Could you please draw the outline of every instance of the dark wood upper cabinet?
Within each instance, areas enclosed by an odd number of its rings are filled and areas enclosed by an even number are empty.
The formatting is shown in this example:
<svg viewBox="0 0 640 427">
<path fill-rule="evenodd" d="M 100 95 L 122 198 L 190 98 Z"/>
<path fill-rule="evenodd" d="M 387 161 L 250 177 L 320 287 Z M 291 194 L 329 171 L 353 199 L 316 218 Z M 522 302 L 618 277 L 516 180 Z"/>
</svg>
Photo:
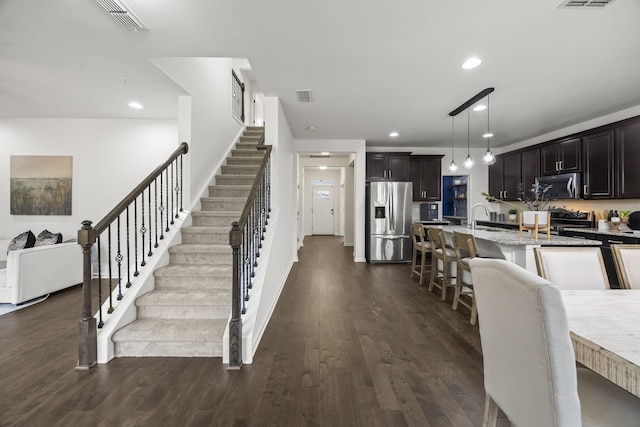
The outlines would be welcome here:
<svg viewBox="0 0 640 427">
<path fill-rule="evenodd" d="M 526 149 L 521 152 L 521 157 L 522 181 L 525 191 L 533 187 L 536 178 L 541 175 L 540 170 L 540 148 L 535 148 L 533 149 Z"/>
<path fill-rule="evenodd" d="M 555 141 L 545 144 L 540 148 L 541 162 L 541 169 L 542 175 L 551 175 L 568 172 L 581 171 L 581 138 L 570 138 L 565 140 Z"/>
<path fill-rule="evenodd" d="M 396 153 L 366 153 L 366 180 L 371 182 L 374 181 L 410 181 L 410 152 L 400 152 Z"/>
<path fill-rule="evenodd" d="M 521 152 L 516 152 L 514 153 L 508 153 L 504 155 L 503 176 L 503 184 L 504 192 L 503 196 L 504 200 L 512 200 L 510 201 L 518 200 L 518 185 L 522 182 L 521 171 Z"/>
<path fill-rule="evenodd" d="M 514 152 L 496 156 L 496 161 L 493 165 L 489 166 L 489 191 L 492 196 L 505 200 L 513 201 L 518 199 L 518 185 L 521 181 L 521 159 L 520 152 Z"/>
<path fill-rule="evenodd" d="M 494 164 L 488 167 L 488 178 L 489 194 L 494 197 L 499 198 L 503 198 L 504 184 L 504 180 L 503 178 L 504 174 L 503 170 L 504 162 L 504 157 L 499 155 L 498 155 Z"/>
<path fill-rule="evenodd" d="M 415 155 L 410 157 L 410 174 L 413 185 L 413 201 L 441 201 L 441 161 L 444 155 Z"/>
<path fill-rule="evenodd" d="M 616 163 L 616 183 L 617 190 L 616 197 L 621 198 L 640 198 L 640 120 L 636 122 L 621 126 L 616 129 L 615 153 Z"/>
<path fill-rule="evenodd" d="M 583 199 L 607 199 L 615 197 L 614 188 L 614 130 L 608 130 L 603 132 L 587 135 L 582 138 L 583 142 Z"/>
</svg>

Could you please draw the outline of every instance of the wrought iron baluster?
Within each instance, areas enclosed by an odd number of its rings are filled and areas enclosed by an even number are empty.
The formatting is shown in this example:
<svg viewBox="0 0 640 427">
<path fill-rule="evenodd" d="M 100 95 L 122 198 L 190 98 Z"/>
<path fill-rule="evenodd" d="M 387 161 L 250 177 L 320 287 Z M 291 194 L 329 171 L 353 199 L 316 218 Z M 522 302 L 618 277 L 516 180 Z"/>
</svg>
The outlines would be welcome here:
<svg viewBox="0 0 640 427">
<path fill-rule="evenodd" d="M 260 238 L 260 222 L 259 213 L 257 207 L 257 200 L 258 199 L 254 198 L 252 210 L 254 219 L 254 230 L 255 248 L 256 258 L 255 262 L 254 267 L 257 267 L 258 263 L 257 257 L 258 259 L 260 256 L 260 249 L 262 246 Z"/>
<path fill-rule="evenodd" d="M 180 155 L 180 212 L 183 212 L 183 155 Z"/>
<path fill-rule="evenodd" d="M 138 217 L 137 212 L 137 197 L 134 201 L 134 270 L 134 277 L 137 277 L 139 275 L 138 266 L 138 232 L 137 221 Z"/>
<path fill-rule="evenodd" d="M 142 249 L 141 255 L 142 255 L 141 267 L 144 267 L 146 265 L 145 256 L 146 253 L 145 248 L 145 236 L 146 232 L 145 223 L 145 211 L 144 204 L 145 206 L 144 192 L 143 188 L 141 195 L 141 223 L 142 221 L 141 227 L 139 231 L 141 235 Z"/>
<path fill-rule="evenodd" d="M 97 326 L 98 328 L 102 328 L 104 325 L 102 309 L 102 304 L 103 300 L 102 295 L 102 287 L 101 264 L 101 243 L 100 236 L 97 236 L 97 259 L 98 267 L 97 265 L 98 273 L 98 300 L 99 316 L 99 320 Z"/>
<path fill-rule="evenodd" d="M 175 160 L 176 165 L 175 170 L 175 181 L 176 181 L 174 189 L 175 191 L 176 204 L 175 207 L 175 219 L 179 218 L 179 211 L 181 211 L 180 207 L 179 206 L 179 192 L 180 188 L 178 176 L 178 159 Z"/>
<path fill-rule="evenodd" d="M 127 257 L 126 255 L 127 267 L 127 279 L 126 288 L 130 288 L 132 284 L 131 285 L 130 274 L 130 231 L 129 210 L 129 205 L 126 208 L 126 249 Z"/>
<path fill-rule="evenodd" d="M 108 313 L 110 314 L 114 311 L 112 298 L 113 290 L 113 286 L 112 277 L 113 279 L 112 270 L 112 265 L 111 246 L 112 248 L 111 239 L 111 223 L 108 226 L 108 263 L 109 261 L 108 267 L 109 301 L 109 306 Z"/>
<path fill-rule="evenodd" d="M 118 268 L 118 293 L 117 300 L 121 300 L 123 297 L 121 286 L 122 278 L 121 268 L 121 264 L 123 259 L 121 252 L 121 241 L 120 234 L 121 236 L 120 223 L 120 215 L 118 215 L 117 220 L 117 254 L 115 258 Z"/>
<path fill-rule="evenodd" d="M 165 192 L 166 212 L 166 225 L 165 232 L 169 232 L 169 216 L 171 216 L 171 213 L 169 205 L 169 167 L 165 168 L 166 178 Z"/>
<path fill-rule="evenodd" d="M 171 221 L 170 224 L 173 225 L 174 223 L 174 219 L 173 215 L 174 209 L 174 192 L 173 194 L 174 182 L 173 180 L 174 176 L 173 171 L 174 167 L 174 163 L 172 161 L 170 168 L 171 168 L 171 172 L 169 174 L 169 168 L 167 168 L 167 174 L 170 175 L 171 179 L 171 209 L 167 211 L 167 218 L 171 217 Z M 169 188 L 169 176 L 167 179 L 167 191 Z M 169 230 L 167 226 L 167 231 Z"/>
<path fill-rule="evenodd" d="M 152 234 L 151 230 L 152 224 L 152 215 L 153 209 L 152 211 L 151 192 L 151 184 L 149 184 L 148 189 L 148 219 L 149 231 L 149 251 L 147 255 L 149 257 L 153 256 L 152 247 Z"/>
<path fill-rule="evenodd" d="M 155 210 L 154 208 L 155 215 L 155 219 L 154 223 L 155 229 L 155 243 L 154 247 L 156 248 L 159 246 L 158 241 L 158 212 L 159 208 L 158 204 L 157 183 L 157 177 L 154 181 L 155 204 Z"/>
<path fill-rule="evenodd" d="M 164 236 L 163 223 L 164 223 L 163 218 L 164 207 L 163 202 L 163 175 L 161 171 L 160 176 L 160 205 L 158 208 L 160 212 L 160 240 L 164 240 Z"/>
</svg>

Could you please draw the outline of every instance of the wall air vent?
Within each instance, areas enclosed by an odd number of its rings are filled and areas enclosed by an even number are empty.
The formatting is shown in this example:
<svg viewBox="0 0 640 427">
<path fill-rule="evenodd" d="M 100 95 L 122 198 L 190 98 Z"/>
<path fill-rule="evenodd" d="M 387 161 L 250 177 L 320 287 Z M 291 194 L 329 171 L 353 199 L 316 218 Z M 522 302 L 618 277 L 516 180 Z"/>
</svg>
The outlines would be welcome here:
<svg viewBox="0 0 640 427">
<path fill-rule="evenodd" d="M 311 154 L 310 153 L 309 158 L 327 158 L 331 157 L 331 155 Z"/>
<path fill-rule="evenodd" d="M 127 30 L 139 31 L 148 29 L 142 23 L 127 7 L 121 0 L 96 0 L 100 5 Z"/>
<path fill-rule="evenodd" d="M 311 90 L 296 90 L 296 93 L 298 102 L 308 103 L 312 102 L 312 97 Z"/>
<path fill-rule="evenodd" d="M 587 8 L 595 9 L 602 8 L 613 2 L 615 0 L 565 0 L 558 8 L 574 9 Z"/>
</svg>

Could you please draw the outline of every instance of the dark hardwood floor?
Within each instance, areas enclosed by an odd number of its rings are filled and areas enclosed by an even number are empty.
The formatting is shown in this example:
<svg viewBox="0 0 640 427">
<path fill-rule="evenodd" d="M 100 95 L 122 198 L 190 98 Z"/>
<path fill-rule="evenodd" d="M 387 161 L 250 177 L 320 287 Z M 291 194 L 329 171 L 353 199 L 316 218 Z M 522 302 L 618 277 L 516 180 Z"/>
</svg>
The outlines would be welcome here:
<svg viewBox="0 0 640 427">
<path fill-rule="evenodd" d="M 313 237 L 307 238 L 288 279 L 252 365 L 245 365 L 241 371 L 227 371 L 219 359 L 192 358 L 164 358 L 152 359 L 120 358 L 86 372 L 76 371 L 78 325 L 82 299 L 79 287 L 53 294 L 47 301 L 0 317 L 0 426 L 387 426 L 481 426 L 484 393 L 480 342 L 477 328 L 468 324 L 468 311 L 452 311 L 449 298 L 447 304 L 409 277 L 409 264 L 370 265 L 352 262 L 352 248 L 345 248 L 338 237 Z"/>
</svg>

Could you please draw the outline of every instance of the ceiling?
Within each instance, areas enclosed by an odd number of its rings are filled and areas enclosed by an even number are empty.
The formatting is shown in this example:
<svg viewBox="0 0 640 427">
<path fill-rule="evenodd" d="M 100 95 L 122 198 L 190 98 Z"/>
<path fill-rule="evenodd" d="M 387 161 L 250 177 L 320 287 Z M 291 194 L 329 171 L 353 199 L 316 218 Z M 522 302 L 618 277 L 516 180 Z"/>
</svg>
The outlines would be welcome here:
<svg viewBox="0 0 640 427">
<path fill-rule="evenodd" d="M 492 146 L 503 146 L 640 104 L 640 1 L 616 0 L 604 9 L 558 9 L 561 0 L 514 1 L 510 0 L 397 1 L 331 0 L 312 2 L 298 0 L 246 1 L 216 0 L 124 0 L 150 31 L 126 31 L 94 0 L 0 0 L 0 117 L 177 118 L 177 97 L 185 92 L 148 60 L 163 56 L 248 58 L 256 81 L 266 96 L 279 96 L 295 139 L 366 139 L 369 146 L 450 146 L 452 121 L 448 113 L 486 87 L 495 87 L 490 106 Z M 481 135 L 487 126 L 486 112 L 470 113 L 470 146 L 485 146 Z M 467 111 L 455 119 L 456 145 L 467 145 Z M 470 56 L 477 56 L 484 62 L 474 70 L 462 70 L 461 63 Z M 313 103 L 297 103 L 297 89 L 312 90 Z M 130 110 L 126 104 L 135 99 L 146 107 L 142 110 Z M 391 130 L 399 132 L 398 138 L 389 138 Z"/>
</svg>

